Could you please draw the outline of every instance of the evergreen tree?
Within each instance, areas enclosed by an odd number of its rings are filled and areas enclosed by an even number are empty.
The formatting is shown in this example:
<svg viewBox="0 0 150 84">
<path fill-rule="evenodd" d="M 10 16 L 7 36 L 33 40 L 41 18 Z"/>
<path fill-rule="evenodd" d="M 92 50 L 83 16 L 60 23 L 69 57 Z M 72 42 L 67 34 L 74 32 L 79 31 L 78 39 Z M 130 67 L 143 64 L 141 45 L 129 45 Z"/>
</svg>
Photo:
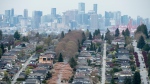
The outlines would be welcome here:
<svg viewBox="0 0 150 84">
<path fill-rule="evenodd" d="M 70 30 L 69 28 L 68 33 L 72 31 Z"/>
<path fill-rule="evenodd" d="M 123 29 L 122 34 L 124 37 L 125 35 L 125 31 Z"/>
<path fill-rule="evenodd" d="M 14 34 L 14 38 L 17 40 L 20 40 L 20 34 L 17 30 Z"/>
<path fill-rule="evenodd" d="M 12 49 L 11 48 L 10 43 L 8 46 L 8 50 Z"/>
<path fill-rule="evenodd" d="M 85 33 L 83 31 L 82 33 L 82 40 L 85 41 L 86 39 Z"/>
<path fill-rule="evenodd" d="M 102 35 L 101 37 L 102 41 L 104 39 L 104 35 Z"/>
<path fill-rule="evenodd" d="M 117 28 L 115 31 L 115 36 L 118 37 L 120 33 L 119 29 Z"/>
<path fill-rule="evenodd" d="M 23 35 L 22 41 L 27 42 L 29 42 L 28 37 L 24 36 Z"/>
<path fill-rule="evenodd" d="M 2 55 L 5 51 L 4 47 L 3 42 L 0 47 L 2 50 Z"/>
<path fill-rule="evenodd" d="M 2 53 L 2 49 L 0 47 L 0 58 L 1 60 Z"/>
<path fill-rule="evenodd" d="M 116 52 L 117 52 L 119 48 L 119 44 L 117 42 L 116 48 Z"/>
<path fill-rule="evenodd" d="M 2 40 L 3 34 L 2 35 L 2 30 L 0 30 L 0 40 Z"/>
<path fill-rule="evenodd" d="M 58 60 L 58 62 L 63 62 L 63 57 L 61 53 L 60 54 Z"/>
<path fill-rule="evenodd" d="M 111 84 L 115 84 L 114 78 L 112 76 L 111 83 Z"/>
<path fill-rule="evenodd" d="M 141 84 L 141 77 L 139 72 L 137 70 L 134 74 L 133 79 L 133 84 Z"/>
<path fill-rule="evenodd" d="M 87 48 L 88 52 L 90 49 L 88 46 Z"/>
<path fill-rule="evenodd" d="M 145 37 L 141 36 L 137 44 L 137 48 L 143 49 L 141 48 L 143 48 L 145 44 L 144 38 Z"/>
<path fill-rule="evenodd" d="M 75 68 L 76 64 L 77 66 L 77 60 L 76 62 L 75 58 L 71 57 L 73 58 L 70 58 L 69 63 L 71 67 L 71 68 Z"/>
<path fill-rule="evenodd" d="M 45 79 L 47 80 L 52 77 L 52 72 L 51 74 L 48 70 L 48 72 Z"/>
<path fill-rule="evenodd" d="M 89 67 L 91 64 L 91 60 L 88 59 L 87 62 Z"/>
<path fill-rule="evenodd" d="M 101 47 L 99 47 L 98 50 L 98 52 L 101 52 Z"/>
<path fill-rule="evenodd" d="M 36 37 L 39 37 L 39 32 L 37 32 L 36 35 Z"/>
<path fill-rule="evenodd" d="M 92 52 L 93 48 L 93 43 L 91 42 L 90 49 Z"/>
<path fill-rule="evenodd" d="M 89 40 L 92 40 L 92 36 L 90 31 L 89 34 Z"/>
<path fill-rule="evenodd" d="M 148 55 L 147 62 L 149 69 L 150 67 L 150 53 Z"/>
<path fill-rule="evenodd" d="M 150 66 L 148 69 L 148 76 L 150 76 Z"/>
<path fill-rule="evenodd" d="M 143 50 L 148 52 L 150 49 L 150 47 L 147 43 L 145 46 L 144 44 Z"/>
<path fill-rule="evenodd" d="M 124 84 L 132 84 L 132 81 L 130 77 L 126 77 L 124 80 Z"/>
<path fill-rule="evenodd" d="M 145 34 L 146 38 L 148 38 L 148 33 L 147 26 L 143 24 L 141 26 L 140 24 L 137 28 L 136 33 L 141 32 L 144 34 Z"/>
<path fill-rule="evenodd" d="M 123 36 L 130 36 L 130 30 L 129 32 L 128 27 L 125 31 L 125 35 Z"/>
<path fill-rule="evenodd" d="M 111 38 L 110 30 L 108 28 L 107 31 L 105 35 L 105 40 L 109 40 L 113 38 Z"/>
<path fill-rule="evenodd" d="M 64 38 L 64 31 L 62 31 L 61 34 L 61 39 Z"/>
</svg>

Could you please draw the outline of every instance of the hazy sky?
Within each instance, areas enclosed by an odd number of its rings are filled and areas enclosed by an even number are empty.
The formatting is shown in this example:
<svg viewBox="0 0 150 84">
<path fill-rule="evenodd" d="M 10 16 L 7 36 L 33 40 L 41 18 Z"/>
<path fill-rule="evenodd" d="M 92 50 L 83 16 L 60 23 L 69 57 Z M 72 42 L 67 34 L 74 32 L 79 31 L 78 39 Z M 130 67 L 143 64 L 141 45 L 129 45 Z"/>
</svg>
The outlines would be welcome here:
<svg viewBox="0 0 150 84">
<path fill-rule="evenodd" d="M 74 9 L 78 9 L 78 3 L 81 2 L 85 2 L 85 8 L 87 13 L 88 11 L 93 9 L 93 4 L 98 4 L 98 13 L 104 15 L 105 11 L 121 11 L 122 15 L 128 14 L 129 15 L 133 18 L 136 18 L 138 15 L 144 18 L 150 18 L 150 0 L 0 0 L 0 14 L 4 14 L 4 10 L 8 10 L 9 9 L 14 8 L 15 12 L 15 14 L 23 14 L 23 10 L 26 9 L 28 9 L 29 15 L 30 16 L 32 15 L 32 11 L 36 10 L 40 10 L 43 11 L 43 14 L 50 14 L 51 10 L 51 8 L 57 8 L 57 12 L 58 14 L 62 14 L 62 12 L 67 10 Z"/>
</svg>

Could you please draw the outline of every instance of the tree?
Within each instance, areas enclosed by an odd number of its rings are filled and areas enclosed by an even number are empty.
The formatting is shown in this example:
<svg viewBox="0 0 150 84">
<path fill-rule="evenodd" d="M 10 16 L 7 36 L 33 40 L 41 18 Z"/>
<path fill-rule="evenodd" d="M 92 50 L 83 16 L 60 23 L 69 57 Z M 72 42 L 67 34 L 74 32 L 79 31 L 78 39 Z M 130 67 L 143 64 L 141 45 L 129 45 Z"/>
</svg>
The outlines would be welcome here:
<svg viewBox="0 0 150 84">
<path fill-rule="evenodd" d="M 69 63 L 71 67 L 71 68 L 75 68 L 77 64 L 77 62 L 74 57 L 71 57 L 69 61 Z"/>
<path fill-rule="evenodd" d="M 17 40 L 20 40 L 20 34 L 17 30 L 14 34 L 14 38 Z"/>
<path fill-rule="evenodd" d="M 99 47 L 98 50 L 98 52 L 101 52 L 101 47 Z"/>
<path fill-rule="evenodd" d="M 122 33 L 123 37 L 125 35 L 125 31 L 123 29 Z"/>
<path fill-rule="evenodd" d="M 49 34 L 47 38 L 46 37 L 44 43 L 48 46 L 50 46 L 52 39 L 51 41 L 51 36 Z"/>
<path fill-rule="evenodd" d="M 119 29 L 117 28 L 115 31 L 115 36 L 118 37 L 120 33 Z"/>
<path fill-rule="evenodd" d="M 115 84 L 114 78 L 112 76 L 111 83 L 111 84 Z"/>
<path fill-rule="evenodd" d="M 87 62 L 89 67 L 91 64 L 91 60 L 88 59 Z"/>
<path fill-rule="evenodd" d="M 0 30 L 0 40 L 2 40 L 3 34 L 2 35 L 2 30 Z"/>
<path fill-rule="evenodd" d="M 2 42 L 0 47 L 2 50 L 2 54 L 5 52 L 4 45 Z"/>
<path fill-rule="evenodd" d="M 125 35 L 123 36 L 130 36 L 130 30 L 129 32 L 128 27 L 125 31 Z"/>
<path fill-rule="evenodd" d="M 149 69 L 150 67 L 150 53 L 148 55 L 147 62 Z"/>
<path fill-rule="evenodd" d="M 140 25 L 137 27 L 136 33 L 141 32 L 144 34 L 145 34 L 146 38 L 148 38 L 148 33 L 147 26 L 144 24 Z"/>
<path fill-rule="evenodd" d="M 22 39 L 22 41 L 27 42 L 29 42 L 29 40 L 27 36 L 23 36 Z"/>
<path fill-rule="evenodd" d="M 64 38 L 64 31 L 62 31 L 61 34 L 61 39 Z"/>
<path fill-rule="evenodd" d="M 144 38 L 145 37 L 141 36 L 137 44 L 137 48 L 143 49 L 141 48 L 143 48 L 145 44 Z"/>
<path fill-rule="evenodd" d="M 89 40 L 92 40 L 92 36 L 90 31 L 89 34 Z"/>
<path fill-rule="evenodd" d="M 148 52 L 150 50 L 150 46 L 147 44 L 145 44 L 143 48 L 143 50 Z"/>
<path fill-rule="evenodd" d="M 61 53 L 60 54 L 58 60 L 58 62 L 63 62 L 63 57 Z"/>
<path fill-rule="evenodd" d="M 103 40 L 104 39 L 104 35 L 102 33 L 101 39 Z"/>
<path fill-rule="evenodd" d="M 47 80 L 52 77 L 52 72 L 51 74 L 48 70 L 48 72 L 45 79 Z"/>
<path fill-rule="evenodd" d="M 82 33 L 82 40 L 85 41 L 86 39 L 85 33 L 83 31 Z"/>
<path fill-rule="evenodd" d="M 119 48 L 119 44 L 117 42 L 116 48 L 116 52 L 117 52 Z"/>
<path fill-rule="evenodd" d="M 69 28 L 68 33 L 72 31 L 70 30 Z"/>
<path fill-rule="evenodd" d="M 36 53 L 42 53 L 43 51 L 43 46 L 39 45 L 41 46 L 36 46 Z"/>
<path fill-rule="evenodd" d="M 134 74 L 133 79 L 133 84 L 141 84 L 141 77 L 139 72 L 137 70 Z"/>
<path fill-rule="evenodd" d="M 107 31 L 105 35 L 105 40 L 110 40 L 110 43 L 113 38 L 113 36 L 111 34 L 109 29 L 107 29 Z"/>
<path fill-rule="evenodd" d="M 8 48 L 9 51 L 11 49 L 11 45 L 9 43 Z"/>
<path fill-rule="evenodd" d="M 148 76 L 150 76 L 150 66 L 148 69 Z"/>
<path fill-rule="evenodd" d="M 2 49 L 0 47 L 0 58 L 1 60 L 2 53 Z"/>
<path fill-rule="evenodd" d="M 28 66 L 25 70 L 25 74 L 28 75 L 29 75 L 31 71 Z"/>
<path fill-rule="evenodd" d="M 89 30 L 87 28 L 85 35 L 86 33 L 86 37 L 89 37 Z"/>
<path fill-rule="evenodd" d="M 132 81 L 130 77 L 126 77 L 124 80 L 124 84 L 132 84 Z"/>
<path fill-rule="evenodd" d="M 10 84 L 10 78 L 7 72 L 5 70 L 4 75 L 4 76 L 2 80 L 7 82 L 7 84 Z"/>
<path fill-rule="evenodd" d="M 141 32 L 135 32 L 134 37 L 137 41 L 140 39 L 140 36 L 143 36 L 145 40 L 146 38 L 145 34 L 144 34 Z"/>
</svg>

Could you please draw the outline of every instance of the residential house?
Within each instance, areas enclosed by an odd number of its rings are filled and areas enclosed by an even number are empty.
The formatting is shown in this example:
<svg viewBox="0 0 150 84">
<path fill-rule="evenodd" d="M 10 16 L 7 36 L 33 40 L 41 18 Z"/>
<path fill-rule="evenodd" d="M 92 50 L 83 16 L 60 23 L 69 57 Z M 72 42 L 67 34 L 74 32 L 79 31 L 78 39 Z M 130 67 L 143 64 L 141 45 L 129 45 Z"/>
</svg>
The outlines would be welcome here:
<svg viewBox="0 0 150 84">
<path fill-rule="evenodd" d="M 94 84 L 90 81 L 92 80 L 88 77 L 83 77 L 85 78 L 81 77 L 77 77 L 76 79 L 75 77 L 72 83 L 73 84 Z"/>
<path fill-rule="evenodd" d="M 28 75 L 28 79 L 38 79 L 42 81 L 46 78 L 46 75 L 41 73 L 32 73 Z"/>
<path fill-rule="evenodd" d="M 22 84 L 40 84 L 40 81 L 37 79 L 28 79 L 25 81 L 26 82 Z"/>
<path fill-rule="evenodd" d="M 39 63 L 46 63 L 53 64 L 54 55 L 52 54 L 44 54 L 46 55 L 41 55 L 39 58 Z"/>
<path fill-rule="evenodd" d="M 128 53 L 130 52 L 126 49 L 120 48 L 122 49 L 118 49 L 118 53 Z"/>
</svg>

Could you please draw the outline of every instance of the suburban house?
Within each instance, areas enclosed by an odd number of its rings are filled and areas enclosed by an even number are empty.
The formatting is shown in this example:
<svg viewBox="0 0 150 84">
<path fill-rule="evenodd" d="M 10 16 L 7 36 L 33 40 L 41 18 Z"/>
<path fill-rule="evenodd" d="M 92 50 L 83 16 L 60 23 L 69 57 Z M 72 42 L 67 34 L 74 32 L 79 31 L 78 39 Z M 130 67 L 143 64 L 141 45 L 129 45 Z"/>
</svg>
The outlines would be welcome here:
<svg viewBox="0 0 150 84">
<path fill-rule="evenodd" d="M 53 60 L 54 58 L 53 54 L 44 54 L 46 55 L 41 55 L 39 58 L 39 63 L 46 63 L 53 64 Z"/>
</svg>

